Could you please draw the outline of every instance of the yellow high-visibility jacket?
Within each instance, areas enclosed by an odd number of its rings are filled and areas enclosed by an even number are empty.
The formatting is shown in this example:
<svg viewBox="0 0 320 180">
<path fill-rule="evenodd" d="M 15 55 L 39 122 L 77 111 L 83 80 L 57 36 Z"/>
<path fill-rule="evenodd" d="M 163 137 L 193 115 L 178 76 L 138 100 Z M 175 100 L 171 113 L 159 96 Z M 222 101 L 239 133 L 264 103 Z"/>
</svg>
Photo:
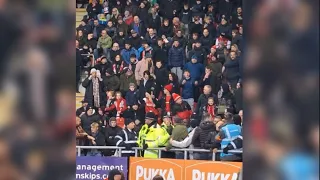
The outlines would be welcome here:
<svg viewBox="0 0 320 180">
<path fill-rule="evenodd" d="M 157 124 L 153 125 L 149 128 L 147 124 L 143 125 L 139 133 L 138 142 L 139 147 L 143 147 L 143 145 L 145 142 L 148 146 L 148 148 L 153 148 L 164 147 L 168 141 L 170 137 L 170 136 L 165 129 L 164 129 L 159 125 Z M 144 157 L 147 158 L 158 158 L 158 151 L 156 150 L 148 150 L 148 149 L 144 151 Z"/>
</svg>

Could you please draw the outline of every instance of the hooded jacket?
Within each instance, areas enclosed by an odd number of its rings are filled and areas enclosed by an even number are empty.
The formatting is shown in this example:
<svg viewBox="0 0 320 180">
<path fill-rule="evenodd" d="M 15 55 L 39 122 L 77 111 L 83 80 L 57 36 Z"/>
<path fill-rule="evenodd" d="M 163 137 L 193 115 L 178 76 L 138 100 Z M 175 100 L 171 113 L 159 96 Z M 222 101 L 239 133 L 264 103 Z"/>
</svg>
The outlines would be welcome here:
<svg viewBox="0 0 320 180">
<path fill-rule="evenodd" d="M 134 83 L 136 86 L 136 80 L 134 74 L 135 73 L 133 73 L 129 75 L 126 73 L 124 73 L 120 75 L 120 91 L 128 91 L 129 89 L 129 85 L 130 83 Z"/>
<path fill-rule="evenodd" d="M 210 48 L 215 44 L 214 39 L 210 34 L 207 36 L 202 36 L 200 39 L 202 46 L 207 52 L 210 52 Z"/>
<path fill-rule="evenodd" d="M 113 90 L 114 91 L 118 90 L 120 85 L 120 81 L 118 77 L 119 76 L 114 75 L 114 74 L 110 69 L 107 71 L 110 75 L 111 76 L 106 76 L 103 81 L 104 85 L 104 90 L 107 91 Z"/>
<path fill-rule="evenodd" d="M 190 73 L 190 77 L 191 75 L 192 80 L 196 81 L 200 81 L 200 80 L 204 73 L 204 65 L 200 63 L 196 62 L 197 63 L 192 63 L 191 61 L 187 63 L 186 63 L 184 67 L 184 70 L 188 70 Z"/>
<path fill-rule="evenodd" d="M 188 79 L 184 78 L 183 80 L 187 81 L 185 82 L 186 83 L 181 85 L 182 89 L 182 93 L 181 97 L 184 99 L 194 98 L 194 90 L 195 86 L 194 83 L 195 81 L 191 78 Z"/>
<path fill-rule="evenodd" d="M 206 50 L 202 47 L 197 48 L 196 46 L 195 48 L 188 53 L 189 60 L 187 61 L 191 61 L 191 59 L 194 55 L 195 56 L 198 58 L 198 63 L 202 63 L 201 64 L 205 63 L 207 55 L 207 54 Z"/>
<path fill-rule="evenodd" d="M 108 35 L 104 36 L 106 37 L 99 37 L 97 47 L 106 48 L 111 48 L 112 44 L 112 38 Z"/>
<path fill-rule="evenodd" d="M 200 124 L 199 128 L 197 128 L 195 132 L 192 140 L 192 144 L 193 144 L 195 148 L 205 148 L 205 143 L 210 132 L 214 132 L 215 130 L 215 126 L 212 121 L 202 121 Z"/>
</svg>

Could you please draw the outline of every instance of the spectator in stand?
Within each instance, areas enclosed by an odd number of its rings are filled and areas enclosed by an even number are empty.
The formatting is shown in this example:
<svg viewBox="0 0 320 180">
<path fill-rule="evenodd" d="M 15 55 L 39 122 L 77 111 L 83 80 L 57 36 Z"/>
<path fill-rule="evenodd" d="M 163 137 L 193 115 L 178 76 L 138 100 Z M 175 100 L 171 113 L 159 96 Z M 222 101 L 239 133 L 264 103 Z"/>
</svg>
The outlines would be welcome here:
<svg viewBox="0 0 320 180">
<path fill-rule="evenodd" d="M 173 41 L 178 40 L 179 42 L 180 47 L 184 49 L 186 48 L 187 42 L 186 38 L 183 36 L 183 34 L 182 30 L 177 30 L 175 33 L 174 38 L 173 36 Z"/>
<path fill-rule="evenodd" d="M 99 63 L 95 66 L 95 70 L 96 69 L 100 71 L 101 75 L 102 78 L 105 79 L 107 70 L 110 68 L 110 64 L 107 62 L 107 58 L 104 56 L 103 56 L 99 59 L 101 59 L 100 63 Z"/>
<path fill-rule="evenodd" d="M 214 90 L 212 87 L 212 92 L 213 94 L 217 94 L 218 90 L 219 91 L 220 87 L 220 86 L 217 85 L 218 81 L 216 77 L 212 74 L 212 70 L 208 67 L 206 67 L 205 72 L 205 73 L 200 81 L 200 83 L 199 83 L 201 87 L 203 87 L 207 85 L 208 85 L 217 89 L 217 90 Z"/>
<path fill-rule="evenodd" d="M 231 47 L 230 51 L 233 52 L 235 52 L 237 56 L 240 56 L 241 55 L 241 51 L 239 50 L 238 45 L 234 44 L 232 44 Z"/>
<path fill-rule="evenodd" d="M 186 125 L 184 124 L 182 119 L 178 117 L 173 117 L 174 128 L 173 128 L 171 137 L 173 141 L 174 140 L 179 142 L 184 140 L 188 135 L 188 131 Z M 184 159 L 184 153 L 182 152 L 177 152 L 174 154 L 176 154 L 175 158 L 178 159 Z M 172 148 L 172 144 L 169 143 L 166 147 L 166 150 L 170 150 Z"/>
<path fill-rule="evenodd" d="M 169 19 L 164 19 L 163 22 L 162 26 L 159 28 L 159 32 L 158 33 L 159 37 L 172 38 L 174 34 L 173 32 L 173 28 L 171 24 L 170 26 L 170 22 Z"/>
<path fill-rule="evenodd" d="M 190 105 L 185 101 L 182 100 L 181 96 L 175 93 L 173 93 L 172 96 L 174 103 L 171 110 L 172 112 L 172 116 L 177 116 L 181 118 L 182 119 L 189 119 L 192 113 Z"/>
<path fill-rule="evenodd" d="M 173 72 L 169 73 L 168 78 L 168 84 L 171 84 L 172 86 L 172 93 L 180 94 L 181 93 L 180 84 L 178 78 L 175 73 L 171 73 Z"/>
<path fill-rule="evenodd" d="M 199 129 L 198 127 L 194 133 L 192 140 L 192 144 L 194 145 L 194 148 L 198 148 L 201 149 L 205 148 L 205 144 L 208 136 L 211 132 L 215 131 L 215 127 L 212 121 L 211 120 L 210 116 L 204 116 L 204 117 L 201 123 L 200 124 Z M 212 158 L 212 154 L 210 153 L 206 153 L 200 152 L 202 153 L 194 153 L 194 159 L 199 160 L 208 160 Z"/>
<path fill-rule="evenodd" d="M 88 102 L 84 100 L 81 101 L 82 105 L 82 106 L 76 110 L 76 116 L 79 117 L 80 117 L 85 114 L 88 107 Z"/>
<path fill-rule="evenodd" d="M 140 20 L 146 24 L 147 24 L 148 20 L 148 6 L 147 8 L 145 2 L 141 2 L 137 12 L 137 16 L 141 19 Z"/>
<path fill-rule="evenodd" d="M 111 18 L 110 19 L 112 23 L 112 24 L 116 24 L 119 16 L 120 16 L 119 10 L 117 8 L 113 8 L 112 11 Z"/>
<path fill-rule="evenodd" d="M 106 55 L 108 54 L 108 47 L 109 49 L 112 45 L 112 38 L 108 35 L 106 30 L 102 30 L 101 35 L 101 37 L 99 37 L 97 45 L 97 48 L 102 48 L 105 56 Z M 98 53 L 96 49 L 95 54 L 96 54 L 95 57 L 98 57 Z"/>
<path fill-rule="evenodd" d="M 83 47 L 86 43 L 86 37 L 84 35 L 82 30 L 78 30 L 77 36 L 76 39 L 79 43 L 79 48 L 83 48 Z"/>
<path fill-rule="evenodd" d="M 188 55 L 189 59 L 190 62 L 192 60 L 190 59 L 194 56 L 196 56 L 198 58 L 198 62 L 202 64 L 204 64 L 206 60 L 207 54 L 206 50 L 204 49 L 206 48 L 203 48 L 200 40 L 196 40 L 195 42 L 195 46 L 194 46 L 193 50 L 189 51 Z"/>
<path fill-rule="evenodd" d="M 129 90 L 126 94 L 125 97 L 127 104 L 128 108 L 131 108 L 134 104 L 134 103 L 138 102 L 139 98 L 138 95 L 138 91 L 137 91 L 135 83 L 130 83 L 128 84 Z"/>
<path fill-rule="evenodd" d="M 85 79 L 82 83 L 82 86 L 87 89 L 86 90 L 84 100 L 86 100 L 88 102 L 89 106 L 100 107 L 100 105 L 104 103 L 104 99 L 105 97 L 103 91 L 103 80 L 101 77 L 101 76 L 100 72 L 93 68 L 93 69 L 90 70 L 90 76 Z"/>
<path fill-rule="evenodd" d="M 138 133 L 141 127 L 144 123 L 145 109 L 144 109 L 140 107 L 138 101 L 135 101 L 132 106 L 128 107 L 128 109 L 124 112 L 123 117 L 125 118 L 129 118 L 134 120 L 136 125 L 135 131 Z"/>
<path fill-rule="evenodd" d="M 150 46 L 153 47 L 157 45 L 157 40 L 158 38 L 155 32 L 155 29 L 151 28 L 148 28 L 147 31 L 147 33 L 144 39 L 145 39 Z"/>
<path fill-rule="evenodd" d="M 138 7 L 137 8 L 136 3 L 132 3 L 132 0 L 127 0 L 126 6 L 125 9 L 125 14 L 127 18 L 125 21 L 127 20 L 132 22 L 133 20 L 133 15 L 134 17 L 137 13 Z M 129 19 L 131 15 L 132 19 L 132 20 Z M 127 21 L 126 23 L 128 23 Z M 129 23 L 128 25 L 130 25 Z M 127 12 L 129 13 L 126 13 Z"/>
<path fill-rule="evenodd" d="M 95 114 L 95 110 L 91 107 L 89 107 L 86 112 L 87 113 L 83 114 L 80 118 L 81 118 L 81 123 L 83 128 L 85 132 L 89 134 L 90 132 L 90 127 L 93 122 L 99 122 L 99 117 Z"/>
<path fill-rule="evenodd" d="M 222 93 L 221 99 L 223 99 L 227 102 L 229 99 L 233 104 L 235 103 L 235 99 L 234 96 L 231 91 L 231 86 L 230 88 L 229 84 L 225 84 L 225 83 L 221 85 Z"/>
<path fill-rule="evenodd" d="M 126 157 L 133 156 L 134 156 L 134 150 L 132 150 L 132 147 L 137 147 L 137 135 L 135 131 L 134 132 L 135 124 L 135 123 L 133 119 L 126 118 L 125 120 L 125 124 L 126 126 L 115 138 L 117 141 L 116 146 L 123 147 L 127 148 L 124 150 L 122 150 L 122 156 Z"/>
<path fill-rule="evenodd" d="M 159 1 L 160 9 L 159 15 L 160 13 L 162 17 L 165 18 L 172 20 L 174 17 L 178 15 L 180 10 L 180 6 L 179 1 L 167 0 L 162 0 L 164 1 Z"/>
<path fill-rule="evenodd" d="M 187 48 L 188 52 L 194 49 L 195 45 L 195 42 L 199 40 L 199 34 L 197 33 L 192 33 L 192 35 L 190 39 L 188 40 L 188 44 Z"/>
<path fill-rule="evenodd" d="M 155 81 L 156 85 L 155 90 L 155 97 L 158 98 L 160 93 L 161 92 L 162 92 L 163 87 L 167 84 L 168 80 L 168 76 L 169 72 L 163 65 L 161 60 L 157 60 L 156 63 L 155 69 L 155 73 L 154 73 L 156 78 Z"/>
<path fill-rule="evenodd" d="M 111 117 L 109 120 L 109 127 L 108 125 L 105 129 L 105 141 L 107 146 L 115 146 L 117 142 L 116 138 L 115 138 L 117 134 L 119 134 L 122 130 L 118 125 L 117 127 L 116 119 L 115 117 Z M 115 150 L 106 150 L 105 153 L 106 156 L 111 156 L 115 154 Z"/>
<path fill-rule="evenodd" d="M 118 54 L 119 56 L 121 52 L 120 49 L 119 44 L 115 42 L 112 47 L 108 54 L 107 59 L 112 63 L 114 63 L 115 58 Z"/>
<path fill-rule="evenodd" d="M 190 77 L 190 72 L 187 70 L 185 70 L 184 73 L 184 78 L 181 83 L 182 91 L 182 100 L 188 103 L 191 109 L 192 110 L 193 110 L 194 102 L 194 93 L 196 85 L 196 81 Z"/>
<path fill-rule="evenodd" d="M 197 86 L 198 85 L 200 80 L 204 73 L 204 68 L 203 64 L 199 63 L 198 58 L 198 57 L 194 55 L 193 57 L 192 55 L 191 61 L 185 64 L 184 69 L 185 70 L 187 70 L 190 74 L 191 79 L 193 80 L 195 85 Z"/>
<path fill-rule="evenodd" d="M 232 30 L 232 39 L 231 44 L 236 44 L 239 48 L 241 51 L 242 34 L 241 36 L 238 32 L 238 30 Z"/>
<path fill-rule="evenodd" d="M 151 75 L 151 73 L 147 70 L 143 72 L 143 77 L 139 82 L 139 99 L 140 103 L 144 103 L 144 102 L 143 98 L 145 97 L 145 93 L 148 92 L 150 92 L 150 94 L 154 94 L 153 93 L 155 89 L 155 82 Z"/>
<path fill-rule="evenodd" d="M 104 91 L 117 91 L 119 89 L 120 83 L 119 77 L 115 75 L 111 68 L 110 68 L 106 71 L 106 75 L 103 81 L 104 87 Z"/>
<path fill-rule="evenodd" d="M 125 37 L 127 37 L 129 29 L 129 28 L 128 24 L 126 24 L 121 16 L 118 17 L 118 22 L 116 27 L 118 28 L 116 29 L 122 29 L 124 33 Z"/>
<path fill-rule="evenodd" d="M 189 33 L 191 34 L 195 33 L 200 34 L 202 33 L 202 29 L 201 18 L 199 16 L 194 16 L 193 21 L 193 23 L 192 21 L 189 25 Z"/>
<path fill-rule="evenodd" d="M 141 36 L 144 37 L 146 33 L 146 30 L 144 22 L 140 21 L 140 18 L 138 16 L 134 16 L 134 17 L 133 21 L 131 25 L 131 29 L 138 33 L 140 37 Z"/>
<path fill-rule="evenodd" d="M 147 23 L 146 21 L 147 27 L 157 29 L 155 30 L 159 30 L 161 25 L 161 19 L 157 12 L 155 8 L 154 7 L 150 9 L 150 12 L 147 17 Z"/>
<path fill-rule="evenodd" d="M 110 117 L 115 117 L 115 114 L 116 116 L 114 101 L 115 103 L 114 91 L 107 91 L 107 99 L 105 107 L 105 110 L 104 111 L 107 116 L 107 117 L 112 118 Z"/>
<path fill-rule="evenodd" d="M 188 33 L 188 25 L 192 20 L 192 13 L 191 11 L 188 3 L 184 3 L 184 5 L 179 17 L 180 17 L 181 21 L 184 25 L 184 27 L 186 31 L 185 30 L 185 35 L 189 34 Z"/>
<path fill-rule="evenodd" d="M 218 110 L 216 106 L 215 105 L 214 99 L 213 97 L 209 97 L 208 100 L 208 102 L 206 106 L 204 107 L 202 115 L 203 114 L 208 114 L 210 116 L 211 120 L 215 120 L 214 119 L 217 114 L 217 110 Z"/>
<path fill-rule="evenodd" d="M 85 145 L 85 141 L 87 140 L 88 135 L 83 129 L 81 125 L 81 119 L 78 117 L 76 117 L 76 145 L 79 146 L 83 146 Z"/>
<path fill-rule="evenodd" d="M 127 108 L 126 101 L 122 96 L 122 93 L 120 92 L 116 92 L 115 104 L 117 115 L 115 116 L 120 117 L 124 112 L 124 110 L 125 112 Z"/>
<path fill-rule="evenodd" d="M 243 95 L 242 87 L 242 83 L 238 83 L 237 86 L 236 90 L 234 92 L 235 102 L 236 112 L 240 113 L 240 112 L 243 108 L 243 100 L 242 93 Z"/>
<path fill-rule="evenodd" d="M 147 39 L 146 41 L 145 39 L 141 41 L 142 46 L 138 49 L 139 55 L 140 53 L 140 58 L 145 58 L 147 54 L 148 55 L 151 55 L 150 59 L 151 57 L 152 59 L 153 52 L 153 48 L 149 45 Z"/>
<path fill-rule="evenodd" d="M 160 107 L 161 111 L 161 115 L 164 116 L 170 116 L 171 114 L 171 108 L 174 102 L 172 97 L 171 94 L 173 87 L 171 84 L 167 84 L 169 85 L 165 85 L 164 88 L 163 92 L 164 92 L 161 98 L 162 99 L 159 99 L 158 103 L 158 107 Z"/>
<path fill-rule="evenodd" d="M 168 44 L 165 44 L 164 40 L 162 38 L 158 38 L 157 41 L 157 46 L 154 47 L 153 59 L 154 61 L 158 61 L 160 60 L 163 66 L 166 67 L 168 66 Z"/>
<path fill-rule="evenodd" d="M 112 69 L 114 74 L 119 77 L 120 77 L 120 76 L 124 71 L 127 67 L 126 67 L 127 65 L 123 60 L 120 54 L 116 55 L 112 65 Z"/>
<path fill-rule="evenodd" d="M 131 54 L 130 57 L 130 64 L 128 65 L 128 69 L 132 70 L 132 71 L 135 75 L 136 64 L 137 66 L 138 60 L 135 54 Z"/>
<path fill-rule="evenodd" d="M 130 39 L 133 47 L 138 50 L 141 46 L 142 39 L 135 30 L 131 30 L 131 35 Z"/>
<path fill-rule="evenodd" d="M 213 38 L 211 34 L 210 33 L 209 29 L 205 28 L 203 31 L 203 35 L 200 39 L 202 46 L 206 51 L 206 55 L 207 54 L 210 52 L 210 48 L 216 43 L 213 40 Z M 204 60 L 203 62 L 205 62 Z"/>
<path fill-rule="evenodd" d="M 127 96 L 127 92 L 131 92 L 132 87 L 133 87 L 133 91 L 136 92 L 136 82 L 133 71 L 132 70 L 128 68 L 129 69 L 126 69 L 125 73 L 121 74 L 120 77 L 120 90 L 122 93 L 126 98 L 127 102 L 127 104 L 130 104 L 128 101 Z M 130 106 L 132 105 L 128 105 Z"/>
<path fill-rule="evenodd" d="M 119 29 L 117 34 L 114 38 L 113 36 L 113 42 L 117 42 L 119 45 L 120 49 L 123 49 L 125 46 L 125 38 L 124 31 L 123 29 Z"/>
<path fill-rule="evenodd" d="M 207 11 L 205 17 L 205 23 L 209 23 L 206 20 L 206 18 L 210 18 L 210 21 L 215 23 L 216 21 L 217 23 L 216 13 L 217 15 L 217 10 L 215 6 L 213 5 L 215 4 L 209 4 L 207 8 Z M 213 28 L 216 33 L 216 25 L 214 24 L 213 24 Z M 214 35 L 213 38 L 217 37 L 215 35 L 215 33 L 211 34 Z M 211 32 L 210 29 L 209 31 Z"/>
<path fill-rule="evenodd" d="M 230 52 L 230 57 L 228 57 L 223 67 L 222 71 L 224 75 L 225 79 L 229 84 L 230 82 L 231 87 L 235 89 L 237 84 L 238 83 L 239 83 L 240 78 L 239 61 L 240 61 L 235 52 Z"/>
<path fill-rule="evenodd" d="M 157 120 L 159 116 L 159 112 L 156 108 L 156 102 L 157 104 L 155 97 L 154 99 L 151 91 L 151 93 L 147 92 L 145 94 L 145 98 L 143 98 L 145 106 L 145 111 L 146 113 L 151 112 L 153 112 L 157 118 Z M 161 124 L 160 122 L 159 124 Z"/>
<path fill-rule="evenodd" d="M 95 48 L 96 50 L 97 46 L 97 39 L 94 38 L 92 33 L 89 33 L 86 41 L 85 46 L 87 46 L 89 50 L 89 53 L 92 54 L 93 54 Z"/>
<path fill-rule="evenodd" d="M 117 33 L 117 28 L 116 28 L 114 23 L 110 20 L 107 22 L 107 27 L 105 29 L 107 33 L 107 35 L 111 37 L 113 39 L 116 37 Z"/>
<path fill-rule="evenodd" d="M 171 68 L 171 72 L 175 73 L 177 75 L 179 82 L 182 78 L 182 69 L 185 63 L 185 54 L 184 50 L 180 47 L 179 46 L 179 41 L 177 40 L 176 39 L 173 43 L 173 47 L 169 50 L 168 59 L 168 66 L 170 70 Z"/>
<path fill-rule="evenodd" d="M 88 137 L 87 135 L 87 137 L 89 141 L 89 146 L 105 146 L 105 138 L 103 134 L 99 131 L 99 124 L 95 122 L 91 124 L 91 130 Z M 90 149 L 92 150 L 88 150 L 88 156 L 102 156 L 102 151 L 97 149 Z"/>
<path fill-rule="evenodd" d="M 91 2 L 87 7 L 86 10 L 88 14 L 89 19 L 93 19 L 97 18 L 97 17 L 100 13 L 101 11 L 102 13 L 102 8 L 101 4 L 98 3 L 97 0 L 92 0 L 92 4 Z"/>
<path fill-rule="evenodd" d="M 243 8 L 239 7 L 237 9 L 236 15 L 235 13 L 232 17 L 232 29 L 236 29 L 240 27 L 241 25 L 242 27 L 243 22 L 242 13 L 242 9 Z"/>
<path fill-rule="evenodd" d="M 135 54 L 137 58 L 139 58 L 139 54 L 137 50 L 133 47 L 132 48 L 130 40 L 126 40 L 125 43 L 125 47 L 123 50 L 122 48 L 121 55 L 126 64 L 130 64 L 130 58 L 132 54 Z"/>
<path fill-rule="evenodd" d="M 166 114 L 163 116 L 163 121 L 161 125 L 161 127 L 165 129 L 170 136 L 172 135 L 172 132 L 174 127 L 170 116 Z"/>
<path fill-rule="evenodd" d="M 94 23 L 92 30 L 93 38 L 98 39 L 99 39 L 100 35 L 101 35 L 104 28 L 104 26 L 100 25 L 97 19 L 95 19 L 93 25 Z"/>
<path fill-rule="evenodd" d="M 141 78 L 142 80 L 144 76 L 144 72 L 147 71 L 151 74 L 152 73 L 153 73 L 154 66 L 153 64 L 152 57 L 149 53 L 147 56 L 137 63 L 135 71 L 135 77 L 137 81 L 137 84 L 140 85 L 139 82 L 140 84 Z"/>
<path fill-rule="evenodd" d="M 205 85 L 207 86 L 204 86 L 203 90 L 203 94 L 200 95 L 198 101 L 195 111 L 199 116 L 200 117 L 202 117 L 203 113 L 202 111 L 207 104 L 208 100 L 208 98 L 212 97 L 214 98 L 214 102 L 218 102 L 218 99 L 216 95 L 212 93 L 212 89 L 210 85 Z"/>
</svg>

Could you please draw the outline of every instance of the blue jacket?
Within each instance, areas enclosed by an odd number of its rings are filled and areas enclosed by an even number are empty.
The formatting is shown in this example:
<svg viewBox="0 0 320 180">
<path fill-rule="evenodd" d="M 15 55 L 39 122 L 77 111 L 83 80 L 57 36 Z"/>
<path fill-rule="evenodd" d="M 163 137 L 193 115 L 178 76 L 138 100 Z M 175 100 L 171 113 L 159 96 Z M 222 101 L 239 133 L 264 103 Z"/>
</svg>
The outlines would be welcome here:
<svg viewBox="0 0 320 180">
<path fill-rule="evenodd" d="M 138 92 L 136 90 L 134 91 L 129 90 L 126 94 L 126 95 L 125 97 L 127 106 L 131 106 L 138 102 Z"/>
<path fill-rule="evenodd" d="M 138 52 L 134 47 L 131 47 L 129 50 L 125 48 L 121 51 L 121 55 L 126 64 L 130 64 L 130 56 L 131 54 L 135 54 L 137 59 L 139 59 L 140 54 Z"/>
<path fill-rule="evenodd" d="M 195 81 L 199 81 L 203 75 L 204 73 L 204 65 L 199 63 L 195 63 L 189 62 L 185 64 L 184 69 L 184 70 L 188 70 L 190 73 L 191 78 Z"/>
<path fill-rule="evenodd" d="M 227 124 L 221 128 L 221 132 L 222 132 L 224 137 L 223 138 L 221 142 L 221 149 L 223 149 L 228 146 L 228 144 L 238 137 L 238 136 L 242 134 L 241 131 L 242 131 L 240 126 L 235 124 Z M 221 153 L 220 155 L 221 157 L 233 155 L 232 153 L 224 154 L 226 153 Z"/>
<path fill-rule="evenodd" d="M 183 66 L 185 63 L 185 54 L 183 49 L 181 48 L 171 47 L 173 48 L 170 48 L 168 56 L 168 66 L 175 67 L 183 67 Z"/>
<path fill-rule="evenodd" d="M 193 82 L 192 78 L 189 78 L 188 80 L 184 78 L 183 80 L 186 80 L 186 82 L 183 86 L 182 84 L 182 97 L 181 95 L 182 99 L 184 99 L 193 98 L 194 96 L 193 92 L 194 93 L 193 89 L 194 91 L 194 80 Z"/>
</svg>

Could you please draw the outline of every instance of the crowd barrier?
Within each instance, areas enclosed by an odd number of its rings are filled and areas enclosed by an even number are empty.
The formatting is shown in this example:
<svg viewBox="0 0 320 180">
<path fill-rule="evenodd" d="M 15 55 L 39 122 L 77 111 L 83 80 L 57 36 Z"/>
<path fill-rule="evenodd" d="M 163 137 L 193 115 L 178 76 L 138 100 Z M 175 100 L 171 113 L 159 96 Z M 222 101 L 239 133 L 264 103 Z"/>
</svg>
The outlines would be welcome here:
<svg viewBox="0 0 320 180">
<path fill-rule="evenodd" d="M 210 152 L 209 150 L 199 149 L 172 149 L 172 151 L 183 151 L 185 155 L 185 160 L 171 159 L 148 159 L 139 157 L 130 157 L 129 159 L 125 157 L 100 157 L 80 156 L 80 149 L 113 149 L 118 151 L 118 155 L 121 156 L 121 153 L 124 148 L 123 147 L 109 146 L 76 146 L 78 152 L 77 163 L 76 180 L 106 179 L 110 170 L 114 169 L 118 169 L 123 172 L 127 180 L 151 180 L 156 175 L 162 175 L 167 180 L 236 180 L 242 167 L 242 162 L 228 162 L 212 161 L 190 160 L 186 160 L 186 154 L 189 152 Z M 161 153 L 165 148 L 149 148 L 151 149 L 159 151 L 159 157 L 161 157 Z M 142 148 L 134 148 L 136 156 L 138 156 L 138 151 Z M 237 153 L 241 153 L 243 152 L 234 150 L 228 152 Z M 212 152 L 214 157 L 215 152 Z"/>
</svg>

